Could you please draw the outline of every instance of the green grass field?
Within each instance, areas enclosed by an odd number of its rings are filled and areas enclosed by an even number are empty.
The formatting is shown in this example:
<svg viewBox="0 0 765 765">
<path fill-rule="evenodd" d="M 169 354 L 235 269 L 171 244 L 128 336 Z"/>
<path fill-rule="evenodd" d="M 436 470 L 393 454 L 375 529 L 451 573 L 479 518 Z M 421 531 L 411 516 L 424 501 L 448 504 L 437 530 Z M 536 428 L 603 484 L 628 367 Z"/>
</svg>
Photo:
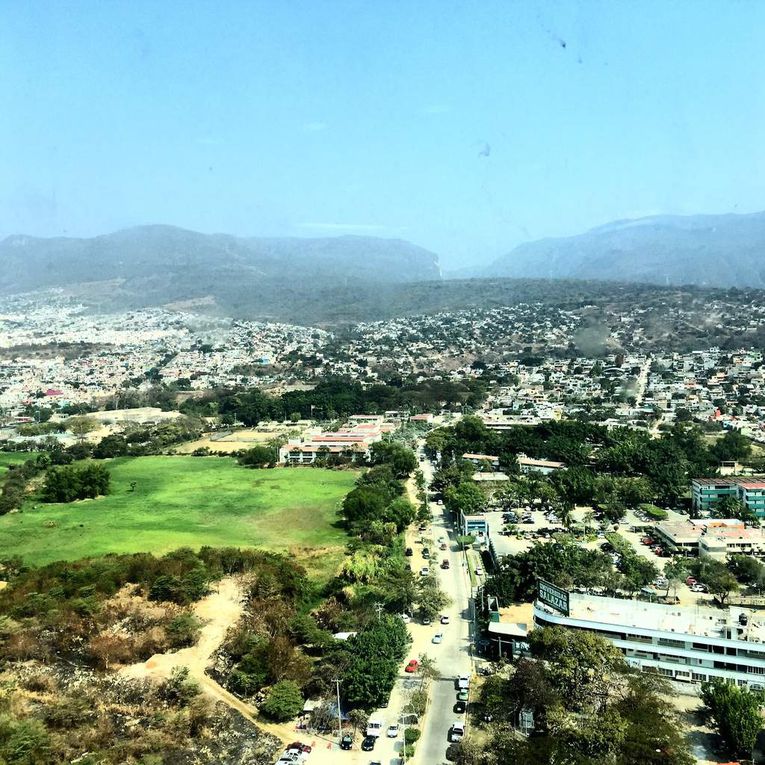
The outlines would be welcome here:
<svg viewBox="0 0 765 765">
<path fill-rule="evenodd" d="M 0 556 L 19 555 L 29 564 L 41 564 L 61 559 L 69 560 L 112 552 L 144 552 L 163 553 L 184 545 L 196 549 L 204 545 L 255 547 L 294 553 L 308 564 L 313 577 L 330 577 L 342 557 L 347 536 L 337 522 L 337 511 L 345 494 L 354 486 L 355 472 L 292 468 L 268 470 L 250 470 L 239 466 L 232 458 L 165 457 L 117 458 L 106 463 L 111 473 L 112 490 L 109 496 L 67 504 L 26 503 L 21 512 L 0 517 Z"/>
<path fill-rule="evenodd" d="M 6 472 L 9 465 L 21 464 L 27 460 L 35 458 L 39 452 L 0 452 L 0 478 Z"/>
</svg>

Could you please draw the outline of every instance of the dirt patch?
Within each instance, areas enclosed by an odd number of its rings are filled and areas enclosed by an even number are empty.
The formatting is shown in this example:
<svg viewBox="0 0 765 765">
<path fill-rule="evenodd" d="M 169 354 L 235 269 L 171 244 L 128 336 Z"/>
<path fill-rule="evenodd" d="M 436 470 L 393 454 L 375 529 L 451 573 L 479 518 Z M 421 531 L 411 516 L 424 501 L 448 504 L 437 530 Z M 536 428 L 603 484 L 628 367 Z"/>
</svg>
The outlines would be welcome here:
<svg viewBox="0 0 765 765">
<path fill-rule="evenodd" d="M 204 622 L 199 639 L 195 645 L 177 651 L 154 655 L 146 661 L 124 667 L 120 671 L 121 675 L 137 679 L 147 678 L 164 679 L 170 677 L 173 669 L 182 666 L 188 667 L 190 675 L 201 682 L 206 678 L 205 671 L 212 662 L 213 656 L 223 642 L 229 628 L 238 622 L 243 612 L 243 596 L 238 579 L 228 576 L 219 582 L 215 591 L 198 602 L 194 608 L 194 614 Z"/>
</svg>

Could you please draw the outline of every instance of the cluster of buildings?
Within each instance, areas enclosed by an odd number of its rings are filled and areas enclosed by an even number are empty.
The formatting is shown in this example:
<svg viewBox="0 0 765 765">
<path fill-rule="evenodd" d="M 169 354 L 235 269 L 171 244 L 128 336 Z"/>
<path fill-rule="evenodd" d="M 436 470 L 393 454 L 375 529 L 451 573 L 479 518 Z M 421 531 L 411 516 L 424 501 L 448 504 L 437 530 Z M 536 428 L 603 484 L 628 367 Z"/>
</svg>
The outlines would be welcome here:
<svg viewBox="0 0 765 765">
<path fill-rule="evenodd" d="M 737 519 L 714 519 L 710 518 L 688 519 L 684 521 L 660 523 L 654 527 L 653 532 L 664 545 L 673 553 L 713 558 L 724 562 L 729 555 L 740 554 L 760 556 L 765 553 L 765 534 L 761 527 L 751 527 Z"/>
<path fill-rule="evenodd" d="M 339 456 L 352 460 L 368 458 L 373 444 L 382 440 L 384 435 L 395 431 L 401 424 L 400 414 L 396 412 L 388 412 L 383 415 L 355 415 L 350 417 L 347 424 L 335 431 L 325 431 L 314 428 L 307 430 L 300 438 L 290 439 L 279 449 L 279 462 L 288 465 L 309 465 L 321 459 L 326 459 L 332 455 Z"/>
<path fill-rule="evenodd" d="M 734 477 L 728 478 L 717 477 L 713 478 L 698 478 L 692 480 L 692 505 L 695 512 L 701 515 L 709 514 L 724 498 L 732 498 L 739 501 L 748 510 L 755 514 L 759 518 L 765 518 L 765 480 L 745 477 Z"/>
<path fill-rule="evenodd" d="M 140 392 L 161 381 L 190 390 L 204 390 L 215 386 L 270 385 L 282 382 L 295 354 L 310 353 L 325 345 L 330 335 L 323 330 L 283 324 L 239 321 L 155 308 L 116 314 L 97 314 L 57 291 L 0 299 L 0 412 L 10 416 L 28 407 L 85 403 L 99 405 L 113 398 L 119 407 L 127 389 Z"/>
</svg>

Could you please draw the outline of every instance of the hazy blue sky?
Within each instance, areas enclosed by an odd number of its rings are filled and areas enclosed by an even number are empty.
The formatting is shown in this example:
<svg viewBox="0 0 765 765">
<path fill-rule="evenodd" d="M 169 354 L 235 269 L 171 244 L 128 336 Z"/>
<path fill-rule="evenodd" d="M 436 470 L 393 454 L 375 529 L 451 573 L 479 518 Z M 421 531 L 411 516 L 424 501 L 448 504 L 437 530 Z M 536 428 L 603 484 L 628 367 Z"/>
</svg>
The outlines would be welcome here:
<svg viewBox="0 0 765 765">
<path fill-rule="evenodd" d="M 765 2 L 690 2 L 609 0 L 605 2 L 462 2 L 411 0 L 227 2 L 0 0 L 0 233 L 92 235 L 149 221 L 244 235 L 324 235 L 355 233 L 402 237 L 439 252 L 446 267 L 493 258 L 526 239 L 573 233 L 613 219 L 658 213 L 743 212 L 765 209 Z"/>
</svg>

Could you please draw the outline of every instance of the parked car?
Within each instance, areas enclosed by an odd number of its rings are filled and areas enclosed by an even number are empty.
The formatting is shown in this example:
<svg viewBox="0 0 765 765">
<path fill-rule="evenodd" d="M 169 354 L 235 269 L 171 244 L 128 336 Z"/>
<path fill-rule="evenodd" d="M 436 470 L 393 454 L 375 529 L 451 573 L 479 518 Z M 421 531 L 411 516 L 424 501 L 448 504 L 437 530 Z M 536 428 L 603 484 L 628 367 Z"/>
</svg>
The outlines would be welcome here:
<svg viewBox="0 0 765 765">
<path fill-rule="evenodd" d="M 405 551 L 405 556 L 410 557 L 413 555 L 413 550 L 411 547 L 407 547 Z"/>
<path fill-rule="evenodd" d="M 464 714 L 466 711 L 466 701 L 457 701 L 454 706 L 453 711 L 457 714 Z"/>
<path fill-rule="evenodd" d="M 426 566 L 422 566 L 420 570 L 420 576 L 428 576 L 430 573 L 430 568 Z"/>
<path fill-rule="evenodd" d="M 483 571 L 481 567 L 477 567 L 476 566 L 475 571 L 476 576 L 483 576 Z"/>
<path fill-rule="evenodd" d="M 704 583 L 696 582 L 690 586 L 690 591 L 698 593 L 705 593 L 709 591 L 708 587 Z"/>
<path fill-rule="evenodd" d="M 440 623 L 445 625 L 450 623 L 450 617 L 445 614 L 440 616 Z"/>
<path fill-rule="evenodd" d="M 438 632 L 433 636 L 432 641 L 432 643 L 436 644 L 440 644 L 443 640 L 443 633 L 439 632 Z"/>
<path fill-rule="evenodd" d="M 312 751 L 312 747 L 310 745 L 295 741 L 286 748 L 287 753 L 293 754 L 308 754 Z"/>
<path fill-rule="evenodd" d="M 351 735 L 347 734 L 343 735 L 340 741 L 340 748 L 343 750 L 351 750 L 353 743 L 353 738 Z"/>
<path fill-rule="evenodd" d="M 386 734 L 388 738 L 397 738 L 399 733 L 399 724 L 391 724 L 388 728 Z"/>
<path fill-rule="evenodd" d="M 469 697 L 469 693 L 467 689 L 462 689 L 464 690 L 460 690 L 457 694 L 457 700 L 459 701 L 463 701 L 467 702 L 467 701 Z"/>
<path fill-rule="evenodd" d="M 439 547 L 440 550 L 443 551 L 447 550 L 448 548 L 447 544 L 444 542 L 442 542 Z"/>
<path fill-rule="evenodd" d="M 419 667 L 419 663 L 417 659 L 411 659 L 405 668 L 405 672 L 409 673 L 413 673 L 417 672 Z"/>
<path fill-rule="evenodd" d="M 383 724 L 382 722 L 378 720 L 370 719 L 367 724 L 365 733 L 366 737 L 377 737 L 382 734 Z"/>
<path fill-rule="evenodd" d="M 363 740 L 361 746 L 361 751 L 372 751 L 374 748 L 377 741 L 377 736 L 366 736 Z"/>
<path fill-rule="evenodd" d="M 698 581 L 694 578 L 690 576 L 689 576 L 685 579 L 686 583 L 689 587 L 694 584 Z"/>
<path fill-rule="evenodd" d="M 422 618 L 421 623 L 426 626 L 432 625 L 432 621 L 430 617 L 426 616 Z"/>
<path fill-rule="evenodd" d="M 445 570 L 450 568 L 450 563 L 448 559 L 443 559 L 441 563 L 440 568 Z"/>
<path fill-rule="evenodd" d="M 456 681 L 457 687 L 460 690 L 468 690 L 470 681 L 470 676 L 466 674 L 462 675 L 459 675 Z"/>
<path fill-rule="evenodd" d="M 422 556 L 425 560 L 430 558 L 430 552 L 428 548 L 423 548 L 422 552 Z"/>
<path fill-rule="evenodd" d="M 463 739 L 465 731 L 465 727 L 463 721 L 456 721 L 452 724 L 449 735 L 451 742 L 455 743 L 459 742 Z"/>
</svg>

